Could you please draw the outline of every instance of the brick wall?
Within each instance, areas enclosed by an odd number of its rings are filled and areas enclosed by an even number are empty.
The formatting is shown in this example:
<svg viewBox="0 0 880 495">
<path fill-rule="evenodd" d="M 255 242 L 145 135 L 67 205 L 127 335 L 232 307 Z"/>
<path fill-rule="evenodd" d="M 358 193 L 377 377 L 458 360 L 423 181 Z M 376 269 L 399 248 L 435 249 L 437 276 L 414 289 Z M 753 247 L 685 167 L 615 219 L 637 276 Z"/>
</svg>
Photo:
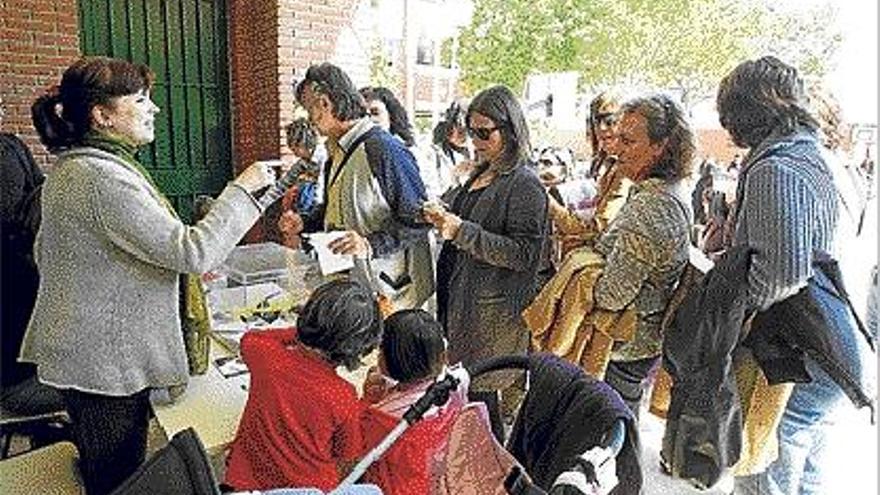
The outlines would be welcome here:
<svg viewBox="0 0 880 495">
<path fill-rule="evenodd" d="M 228 7 L 234 162 L 237 171 L 253 161 L 289 152 L 284 145 L 283 127 L 293 119 L 295 107 L 293 85 L 311 64 L 329 60 L 346 70 L 359 87 L 369 83 L 370 47 L 372 43 L 372 11 L 369 0 L 229 0 Z M 0 0 L 0 92 L 6 109 L 2 130 L 20 135 L 31 148 L 41 165 L 46 166 L 51 162 L 31 125 L 30 103 L 48 87 L 57 84 L 64 69 L 80 56 L 76 0 Z"/>
<path fill-rule="evenodd" d="M 50 2 L 43 0 L 0 0 L 0 92 L 5 112 L 1 127 L 4 132 L 11 132 L 22 138 L 32 151 L 39 165 L 46 169 L 51 163 L 49 155 L 40 143 L 31 122 L 30 105 L 47 87 L 57 84 L 65 68 L 80 56 L 79 47 L 77 7 L 77 0 L 57 0 Z"/>
<path fill-rule="evenodd" d="M 343 68 L 358 87 L 369 84 L 370 45 L 372 41 L 371 28 L 371 10 L 369 0 L 278 0 L 278 71 L 277 90 L 279 97 L 279 122 L 278 137 L 283 155 L 288 153 L 283 128 L 295 118 L 295 106 L 294 83 L 303 78 L 310 65 L 325 62 L 331 62 Z"/>
</svg>

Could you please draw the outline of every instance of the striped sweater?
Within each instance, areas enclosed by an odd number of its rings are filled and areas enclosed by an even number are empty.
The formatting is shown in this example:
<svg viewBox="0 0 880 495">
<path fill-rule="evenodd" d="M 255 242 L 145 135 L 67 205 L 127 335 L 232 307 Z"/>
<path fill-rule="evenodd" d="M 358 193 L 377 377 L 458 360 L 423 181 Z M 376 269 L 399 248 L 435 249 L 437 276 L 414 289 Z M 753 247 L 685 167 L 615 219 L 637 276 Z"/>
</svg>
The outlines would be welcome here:
<svg viewBox="0 0 880 495">
<path fill-rule="evenodd" d="M 832 173 L 822 155 L 816 135 L 810 132 L 804 131 L 786 136 L 770 136 L 764 142 L 752 149 L 746 158 L 737 193 L 738 203 L 734 245 L 747 245 L 757 249 L 749 275 L 749 301 L 754 307 L 763 309 L 795 293 L 804 286 L 812 275 L 811 262 L 815 251 L 833 253 L 839 215 L 838 196 Z"/>
</svg>

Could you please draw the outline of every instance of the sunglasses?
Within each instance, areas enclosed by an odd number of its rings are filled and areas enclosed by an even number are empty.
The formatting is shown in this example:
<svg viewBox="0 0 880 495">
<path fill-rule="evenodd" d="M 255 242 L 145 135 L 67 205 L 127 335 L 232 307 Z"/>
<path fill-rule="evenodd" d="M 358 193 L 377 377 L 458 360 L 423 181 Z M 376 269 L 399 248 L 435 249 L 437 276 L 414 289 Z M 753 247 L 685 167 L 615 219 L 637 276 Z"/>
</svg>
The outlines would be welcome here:
<svg viewBox="0 0 880 495">
<path fill-rule="evenodd" d="M 472 138 L 480 139 L 484 141 L 489 139 L 491 137 L 492 133 L 499 129 L 499 127 L 468 127 L 467 130 L 468 135 Z"/>
</svg>

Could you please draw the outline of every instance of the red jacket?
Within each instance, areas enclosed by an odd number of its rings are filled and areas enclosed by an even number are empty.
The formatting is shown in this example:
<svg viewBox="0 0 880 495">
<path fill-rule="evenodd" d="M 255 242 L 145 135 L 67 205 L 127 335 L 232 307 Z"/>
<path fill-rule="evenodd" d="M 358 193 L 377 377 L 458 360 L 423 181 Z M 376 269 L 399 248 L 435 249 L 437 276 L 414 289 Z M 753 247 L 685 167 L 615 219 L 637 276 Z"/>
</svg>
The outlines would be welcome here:
<svg viewBox="0 0 880 495">
<path fill-rule="evenodd" d="M 241 354 L 251 373 L 250 392 L 228 460 L 226 483 L 239 491 L 291 487 L 313 487 L 328 491 L 337 486 L 341 480 L 337 463 L 355 461 L 363 448 L 359 419 L 363 409 L 353 386 L 337 375 L 333 365 L 307 350 L 297 341 L 294 329 L 250 331 L 241 340 Z"/>
</svg>

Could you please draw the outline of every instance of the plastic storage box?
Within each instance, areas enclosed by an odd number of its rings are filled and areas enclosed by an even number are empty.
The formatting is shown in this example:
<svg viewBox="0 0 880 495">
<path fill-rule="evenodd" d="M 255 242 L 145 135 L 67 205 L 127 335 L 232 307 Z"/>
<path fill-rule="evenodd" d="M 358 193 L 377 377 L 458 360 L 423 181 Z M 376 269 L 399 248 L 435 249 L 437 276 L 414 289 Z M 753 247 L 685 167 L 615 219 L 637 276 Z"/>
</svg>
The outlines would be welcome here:
<svg viewBox="0 0 880 495">
<path fill-rule="evenodd" d="M 275 282 L 283 286 L 287 285 L 289 275 L 288 270 L 288 259 L 294 257 L 296 251 L 273 242 L 236 246 L 224 263 L 223 271 L 227 274 L 230 286 L 242 285 L 244 286 L 253 285 L 265 282 Z"/>
</svg>

